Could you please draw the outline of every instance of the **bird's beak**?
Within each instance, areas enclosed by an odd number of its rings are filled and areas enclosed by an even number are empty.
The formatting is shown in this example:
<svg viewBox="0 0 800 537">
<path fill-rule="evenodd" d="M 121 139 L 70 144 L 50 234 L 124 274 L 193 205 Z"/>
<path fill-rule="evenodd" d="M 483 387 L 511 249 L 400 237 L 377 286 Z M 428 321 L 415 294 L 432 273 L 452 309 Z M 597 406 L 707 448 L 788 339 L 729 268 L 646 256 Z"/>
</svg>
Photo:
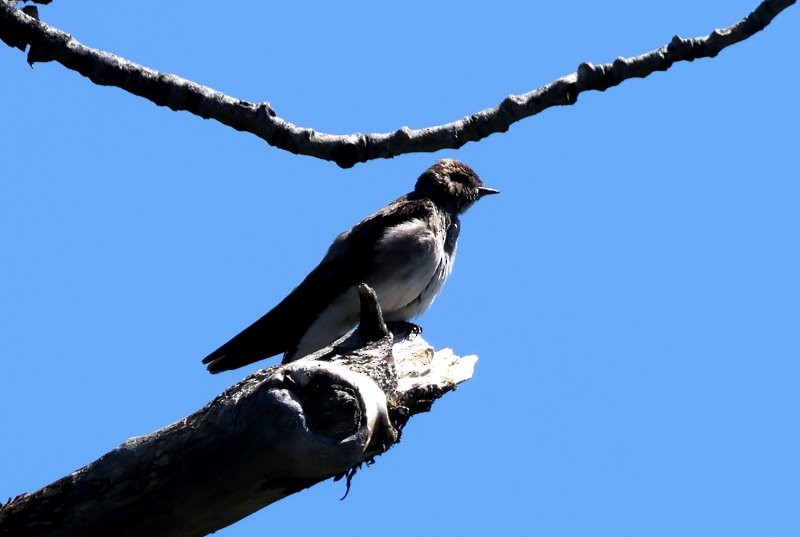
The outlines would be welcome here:
<svg viewBox="0 0 800 537">
<path fill-rule="evenodd" d="M 482 186 L 478 188 L 478 197 L 481 198 L 488 195 L 499 194 L 500 192 L 499 190 L 487 187 Z"/>
</svg>

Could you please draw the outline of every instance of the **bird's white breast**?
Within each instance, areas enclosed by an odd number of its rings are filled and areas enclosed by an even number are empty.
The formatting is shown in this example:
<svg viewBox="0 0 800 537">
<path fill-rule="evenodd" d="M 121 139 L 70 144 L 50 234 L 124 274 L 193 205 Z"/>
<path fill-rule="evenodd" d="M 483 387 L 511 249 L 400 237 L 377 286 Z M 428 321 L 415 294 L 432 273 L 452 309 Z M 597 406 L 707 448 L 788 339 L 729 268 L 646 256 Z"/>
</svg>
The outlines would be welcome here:
<svg viewBox="0 0 800 537">
<path fill-rule="evenodd" d="M 375 272 L 369 283 L 375 290 L 387 320 L 408 320 L 425 312 L 431 305 L 444 284 L 452 269 L 452 256 L 448 256 L 445 250 L 445 223 L 441 215 L 435 213 L 429 222 L 419 219 L 414 219 L 388 229 L 376 247 Z"/>
</svg>

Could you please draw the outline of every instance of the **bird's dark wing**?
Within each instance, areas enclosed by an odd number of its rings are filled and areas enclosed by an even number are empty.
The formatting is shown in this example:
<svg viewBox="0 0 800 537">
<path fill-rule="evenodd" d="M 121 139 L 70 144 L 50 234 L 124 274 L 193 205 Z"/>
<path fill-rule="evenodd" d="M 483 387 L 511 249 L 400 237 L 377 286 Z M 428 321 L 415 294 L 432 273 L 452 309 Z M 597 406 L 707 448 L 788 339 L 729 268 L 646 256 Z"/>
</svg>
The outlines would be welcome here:
<svg viewBox="0 0 800 537">
<path fill-rule="evenodd" d="M 413 199 L 407 195 L 375 213 L 352 228 L 338 236 L 319 265 L 285 298 L 271 310 L 226 343 L 203 359 L 211 373 L 234 369 L 280 353 L 293 352 L 308 328 L 325 308 L 347 289 L 364 281 L 373 268 L 374 248 L 386 229 L 412 218 L 426 218 L 434 210 L 431 201 L 424 199 Z"/>
</svg>

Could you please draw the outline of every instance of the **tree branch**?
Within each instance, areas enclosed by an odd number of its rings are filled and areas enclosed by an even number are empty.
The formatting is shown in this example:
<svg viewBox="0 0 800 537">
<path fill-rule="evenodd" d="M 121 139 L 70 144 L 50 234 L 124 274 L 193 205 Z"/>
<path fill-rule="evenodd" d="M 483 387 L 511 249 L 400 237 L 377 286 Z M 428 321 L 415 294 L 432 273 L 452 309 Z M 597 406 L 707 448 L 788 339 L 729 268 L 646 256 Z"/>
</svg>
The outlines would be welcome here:
<svg viewBox="0 0 800 537">
<path fill-rule="evenodd" d="M 207 119 L 212 118 L 237 130 L 252 133 L 279 149 L 332 161 L 345 168 L 377 158 L 390 158 L 410 152 L 433 152 L 447 148 L 456 149 L 471 141 L 478 141 L 492 134 L 507 131 L 512 124 L 554 106 L 575 104 L 580 93 L 591 90 L 603 91 L 631 78 L 643 78 L 657 71 L 666 71 L 676 62 L 716 56 L 723 49 L 748 38 L 765 28 L 781 11 L 794 4 L 796 0 L 766 0 L 740 22 L 702 37 L 687 40 L 677 36 L 667 45 L 636 57 L 619 59 L 603 65 L 581 64 L 577 72 L 560 78 L 536 90 L 520 95 L 510 95 L 498 105 L 447 124 L 419 129 L 404 127 L 390 133 L 333 135 L 298 126 L 278 116 L 269 103 L 250 103 L 174 75 L 159 72 L 106 52 L 83 45 L 69 35 L 27 15 L 4 0 L 0 5 L 0 40 L 22 49 L 29 45 L 28 62 L 55 60 L 98 84 L 115 86 L 173 110 L 184 110 Z"/>
<path fill-rule="evenodd" d="M 271 503 L 332 477 L 352 477 L 357 467 L 389 449 L 398 439 L 409 416 L 429 410 L 433 401 L 471 377 L 477 357 L 457 358 L 449 349 L 436 352 L 420 337 L 416 325 L 396 322 L 388 332 L 373 291 L 362 288 L 362 322 L 353 334 L 302 360 L 256 372 L 223 393 L 204 408 L 178 422 L 146 436 L 133 438 L 89 465 L 33 493 L 20 496 L 0 508 L 0 535 L 26 536 L 99 535 L 159 537 L 205 535 L 229 525 Z"/>
</svg>

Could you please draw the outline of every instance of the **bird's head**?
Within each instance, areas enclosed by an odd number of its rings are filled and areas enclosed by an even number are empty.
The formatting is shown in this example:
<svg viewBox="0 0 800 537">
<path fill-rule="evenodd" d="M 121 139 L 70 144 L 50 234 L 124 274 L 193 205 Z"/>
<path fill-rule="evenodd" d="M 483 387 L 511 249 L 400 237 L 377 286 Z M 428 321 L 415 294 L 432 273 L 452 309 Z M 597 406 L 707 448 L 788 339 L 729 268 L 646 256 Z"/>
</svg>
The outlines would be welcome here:
<svg viewBox="0 0 800 537">
<path fill-rule="evenodd" d="M 475 202 L 483 196 L 500 193 L 499 191 L 485 186 L 477 174 L 467 164 L 451 159 L 443 159 L 438 161 L 424 172 L 418 179 L 413 194 L 430 199 L 443 207 L 462 214 Z"/>
</svg>

